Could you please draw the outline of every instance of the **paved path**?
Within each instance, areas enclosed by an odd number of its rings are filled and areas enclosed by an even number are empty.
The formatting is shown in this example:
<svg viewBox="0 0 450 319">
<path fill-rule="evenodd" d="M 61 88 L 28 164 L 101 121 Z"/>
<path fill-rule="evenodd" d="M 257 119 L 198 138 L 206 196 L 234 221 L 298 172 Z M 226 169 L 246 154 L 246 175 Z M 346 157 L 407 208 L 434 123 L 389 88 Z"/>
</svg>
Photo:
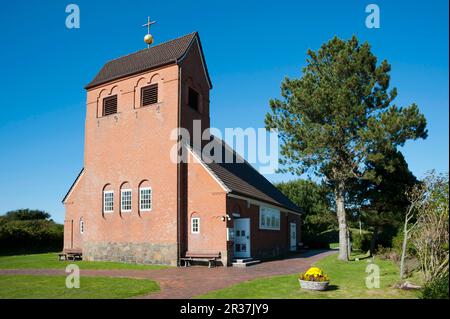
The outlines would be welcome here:
<svg viewBox="0 0 450 319">
<path fill-rule="evenodd" d="M 265 262 L 246 268 L 218 267 L 209 269 L 204 266 L 194 266 L 186 268 L 181 267 L 157 270 L 85 270 L 81 269 L 81 275 L 90 276 L 104 276 L 151 279 L 157 281 L 161 288 L 160 292 L 138 297 L 140 298 L 159 299 L 168 299 L 172 298 L 181 299 L 185 299 L 206 293 L 210 291 L 224 288 L 247 280 L 278 275 L 298 273 L 305 271 L 316 261 L 336 252 L 332 250 L 330 251 L 312 251 L 298 255 L 285 259 Z M 65 271 L 60 269 L 0 269 L 0 275 L 15 274 L 48 275 L 65 275 Z"/>
</svg>

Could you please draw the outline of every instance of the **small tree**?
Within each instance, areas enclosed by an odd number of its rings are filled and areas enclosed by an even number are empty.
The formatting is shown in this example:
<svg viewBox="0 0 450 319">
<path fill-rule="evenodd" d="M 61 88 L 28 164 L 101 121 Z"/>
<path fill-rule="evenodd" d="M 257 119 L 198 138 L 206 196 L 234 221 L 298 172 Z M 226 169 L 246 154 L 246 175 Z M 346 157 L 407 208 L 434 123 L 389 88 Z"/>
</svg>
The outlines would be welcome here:
<svg viewBox="0 0 450 319">
<path fill-rule="evenodd" d="M 420 262 L 425 281 L 428 283 L 449 275 L 449 183 L 448 176 L 437 175 L 433 172 L 427 176 L 424 182 L 425 188 L 423 205 L 420 206 L 417 213 L 417 225 L 414 230 L 412 237 L 412 242 L 417 252 L 417 256 Z"/>
<path fill-rule="evenodd" d="M 285 166 L 280 171 L 289 171 L 295 174 L 313 173 L 324 178 L 333 187 L 339 230 L 339 259 L 348 261 L 348 235 L 345 198 L 349 179 L 364 177 L 367 160 L 381 159 L 386 151 L 391 151 L 402 145 L 409 139 L 427 138 L 426 121 L 415 104 L 403 109 L 391 104 L 397 94 L 396 89 L 388 90 L 390 79 L 390 66 L 386 60 L 377 65 L 377 59 L 367 42 L 362 44 L 353 36 L 348 42 L 335 37 L 316 52 L 309 50 L 307 64 L 300 79 L 284 79 L 281 89 L 282 99 L 270 100 L 271 112 L 266 115 L 265 123 L 267 129 L 278 129 L 281 141 L 281 158 L 280 163 Z"/>
<path fill-rule="evenodd" d="M 421 183 L 415 185 L 409 190 L 405 193 L 408 200 L 410 204 L 407 209 L 404 219 L 403 230 L 403 239 L 401 256 L 400 265 L 400 278 L 403 279 L 405 274 L 405 262 L 407 250 L 408 241 L 410 238 L 413 230 L 417 224 L 417 221 L 413 222 L 416 218 L 417 213 L 421 208 L 424 204 L 426 190 L 425 189 L 425 184 Z"/>
<path fill-rule="evenodd" d="M 377 242 L 380 236 L 384 231 L 384 244 L 389 245 L 394 233 L 393 229 L 398 229 L 401 225 L 404 218 L 404 213 L 410 203 L 406 194 L 407 190 L 412 188 L 418 181 L 411 171 L 409 170 L 408 165 L 403 155 L 400 151 L 395 151 L 391 152 L 386 152 L 384 158 L 380 161 L 368 161 L 367 168 L 366 178 L 354 181 L 350 193 L 355 193 L 353 199 L 359 206 L 360 216 L 364 224 L 373 229 L 373 233 L 370 250 L 373 255 L 377 246 Z M 391 232 L 388 237 L 385 234 Z"/>
</svg>

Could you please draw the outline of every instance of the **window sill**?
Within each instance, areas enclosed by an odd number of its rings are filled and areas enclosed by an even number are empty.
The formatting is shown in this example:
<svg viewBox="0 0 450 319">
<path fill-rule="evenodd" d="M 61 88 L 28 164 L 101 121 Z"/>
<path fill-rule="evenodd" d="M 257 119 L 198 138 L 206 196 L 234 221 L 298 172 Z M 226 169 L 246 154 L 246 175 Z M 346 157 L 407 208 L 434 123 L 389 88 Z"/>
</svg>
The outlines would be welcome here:
<svg viewBox="0 0 450 319">
<path fill-rule="evenodd" d="M 259 230 L 268 231 L 280 231 L 281 228 L 273 228 L 259 227 Z"/>
<path fill-rule="evenodd" d="M 96 119 L 102 119 L 111 118 L 113 117 L 121 114 L 121 112 L 117 112 L 112 114 L 96 117 L 98 118 Z"/>
<path fill-rule="evenodd" d="M 163 102 L 159 102 L 155 103 L 146 105 L 140 105 L 139 108 L 145 108 L 155 106 L 159 106 L 163 104 Z"/>
</svg>

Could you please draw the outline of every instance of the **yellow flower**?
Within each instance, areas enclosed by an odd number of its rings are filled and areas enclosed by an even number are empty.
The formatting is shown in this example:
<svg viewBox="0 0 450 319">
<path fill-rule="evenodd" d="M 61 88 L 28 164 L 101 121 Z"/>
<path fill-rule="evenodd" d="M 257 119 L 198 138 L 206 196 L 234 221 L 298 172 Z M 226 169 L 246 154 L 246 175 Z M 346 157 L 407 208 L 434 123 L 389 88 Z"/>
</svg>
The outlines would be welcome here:
<svg viewBox="0 0 450 319">
<path fill-rule="evenodd" d="M 316 267 L 311 267 L 308 271 L 302 274 L 300 274 L 299 279 L 309 281 L 316 281 L 320 282 L 325 281 L 329 281 L 329 277 L 325 274 L 324 274 L 322 270 Z"/>
<path fill-rule="evenodd" d="M 306 273 L 305 273 L 306 275 L 315 276 L 323 276 L 323 272 L 320 268 L 316 267 L 311 267 L 311 269 L 310 267 Z"/>
</svg>

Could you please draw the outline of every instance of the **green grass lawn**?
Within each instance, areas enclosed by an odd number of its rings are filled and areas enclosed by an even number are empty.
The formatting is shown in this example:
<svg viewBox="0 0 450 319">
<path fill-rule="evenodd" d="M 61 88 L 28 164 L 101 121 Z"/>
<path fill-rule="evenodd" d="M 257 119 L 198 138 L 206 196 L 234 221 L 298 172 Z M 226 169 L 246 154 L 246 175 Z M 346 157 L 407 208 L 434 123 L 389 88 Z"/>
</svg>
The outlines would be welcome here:
<svg viewBox="0 0 450 319">
<path fill-rule="evenodd" d="M 75 263 L 82 269 L 122 269 L 145 270 L 163 269 L 169 266 L 157 265 L 150 265 L 132 264 L 116 262 L 79 261 L 74 262 L 72 261 L 58 261 L 57 253 L 45 253 L 43 254 L 20 255 L 12 256 L 0 256 L 0 269 L 41 269 L 45 268 L 50 269 L 64 269 L 70 263 Z"/>
<path fill-rule="evenodd" d="M 46 276 L 24 275 L 0 275 L 0 299 L 102 299 L 106 298 L 110 299 L 125 298 L 147 294 L 154 292 L 159 291 L 159 287 L 157 283 L 153 281 L 144 279 L 116 278 L 108 277 L 80 277 L 80 288 L 67 288 L 65 284 L 66 276 Z"/>
<path fill-rule="evenodd" d="M 258 279 L 241 283 L 224 289 L 211 292 L 197 297 L 198 298 L 239 299 L 258 298 L 269 298 L 292 299 L 302 298 L 306 299 L 329 298 L 358 298 L 362 299 L 377 298 L 417 298 L 419 294 L 417 291 L 407 291 L 391 288 L 393 284 L 399 281 L 399 271 L 397 266 L 393 263 L 389 261 L 375 259 L 375 264 L 380 267 L 380 288 L 370 289 L 366 288 L 365 280 L 367 275 L 365 271 L 370 259 L 361 259 L 357 261 L 344 262 L 338 261 L 336 255 L 330 255 L 314 264 L 330 276 L 330 286 L 328 290 L 323 292 L 315 291 L 309 291 L 300 289 L 298 279 L 298 274 L 278 276 Z"/>
</svg>

